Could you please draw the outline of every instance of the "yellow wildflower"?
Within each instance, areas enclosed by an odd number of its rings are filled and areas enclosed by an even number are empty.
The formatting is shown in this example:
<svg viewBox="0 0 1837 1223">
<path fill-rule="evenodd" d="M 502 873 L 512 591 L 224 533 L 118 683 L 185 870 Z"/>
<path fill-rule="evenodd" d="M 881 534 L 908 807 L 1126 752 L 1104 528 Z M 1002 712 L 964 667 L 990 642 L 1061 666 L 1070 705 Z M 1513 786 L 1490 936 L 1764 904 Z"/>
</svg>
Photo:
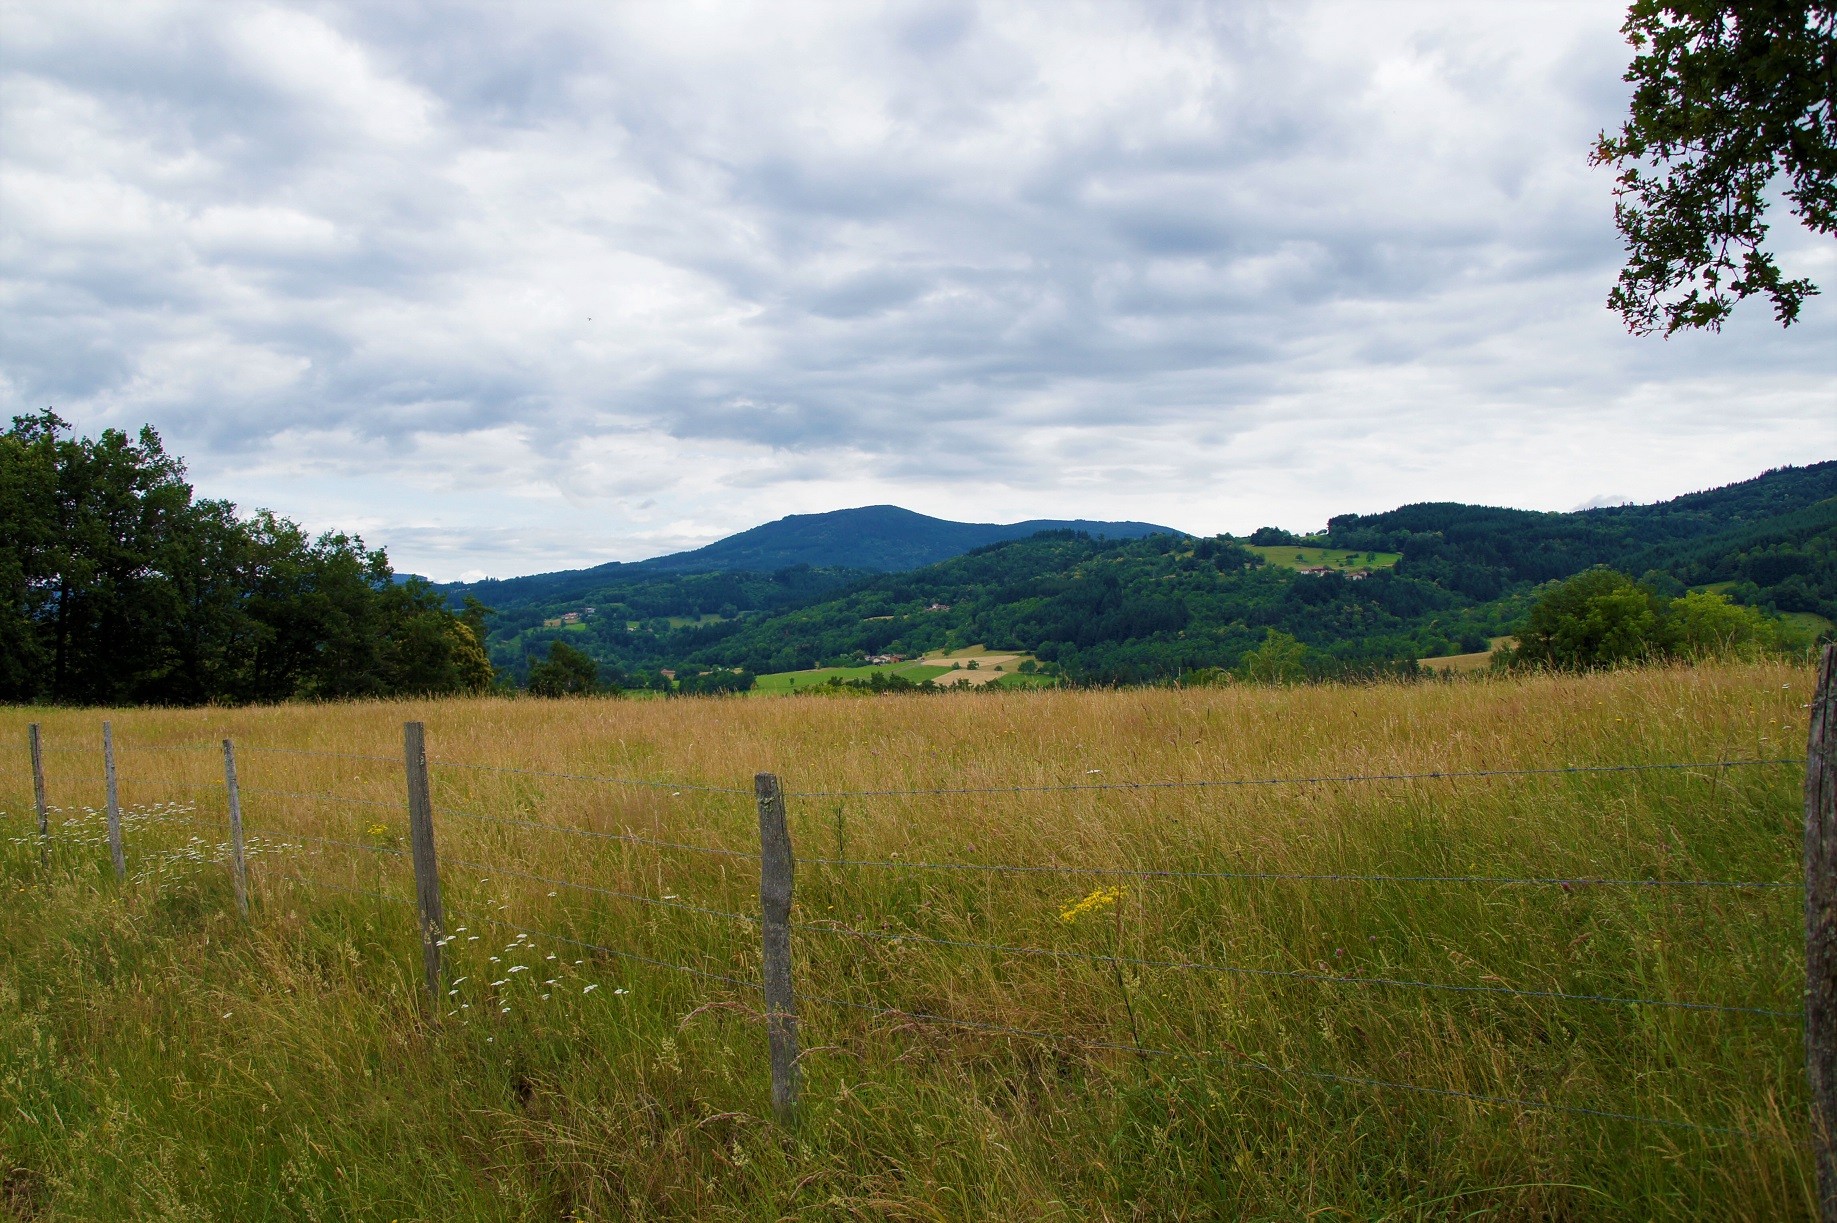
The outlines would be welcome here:
<svg viewBox="0 0 1837 1223">
<path fill-rule="evenodd" d="M 1074 922 L 1083 916 L 1101 911 L 1115 905 L 1124 896 L 1125 888 L 1118 886 L 1111 888 L 1098 888 L 1082 899 L 1062 910 L 1060 916 L 1062 921 L 1068 923 Z"/>
</svg>

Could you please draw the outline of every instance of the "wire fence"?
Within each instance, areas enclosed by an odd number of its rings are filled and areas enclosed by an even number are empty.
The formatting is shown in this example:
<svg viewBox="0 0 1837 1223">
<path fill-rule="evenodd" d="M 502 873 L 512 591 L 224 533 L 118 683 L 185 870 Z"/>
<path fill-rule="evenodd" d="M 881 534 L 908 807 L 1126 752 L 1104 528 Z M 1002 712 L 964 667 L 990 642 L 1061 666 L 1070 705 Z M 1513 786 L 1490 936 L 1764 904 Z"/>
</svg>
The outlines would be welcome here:
<svg viewBox="0 0 1837 1223">
<path fill-rule="evenodd" d="M 357 899 L 416 909 L 427 952 L 434 1006 L 444 1011 L 443 980 L 439 966 L 460 935 L 448 933 L 449 917 L 466 922 L 461 931 L 487 927 L 721 987 L 773 997 L 775 973 L 784 999 L 792 989 L 792 942 L 812 954 L 799 962 L 802 1002 L 893 1023 L 890 1032 L 929 1027 L 1020 1038 L 1074 1050 L 1239 1067 L 1264 1076 L 1455 1100 L 1496 1108 L 1557 1113 L 1753 1140 L 1752 1130 L 1651 1113 L 1589 1107 L 1536 1096 L 1473 1091 L 1308 1065 L 1281 1065 L 1217 1039 L 1214 1047 L 1169 1050 L 1133 1036 L 1136 1014 L 1130 1009 L 1131 1040 L 1120 1040 L 1042 1025 L 1008 1024 L 929 1008 L 894 1006 L 887 998 L 851 999 L 811 985 L 820 969 L 831 980 L 848 978 L 823 953 L 822 947 L 936 948 L 999 962 L 1084 966 L 1097 971 L 1211 976 L 1357 991 L 1657 1012 L 1793 1025 L 1803 1019 L 1801 1010 L 1636 990 L 1583 989 L 1518 985 L 1499 981 L 1445 981 L 1414 975 L 1300 968 L 1216 958 L 1125 954 L 1119 945 L 1106 951 L 997 939 L 959 937 L 912 928 L 867 928 L 872 912 L 854 920 L 822 919 L 774 920 L 768 905 L 758 912 L 685 898 L 658 885 L 650 891 L 580 879 L 481 856 L 445 856 L 443 865 L 472 873 L 464 885 L 440 879 L 434 847 L 435 816 L 447 821 L 441 840 L 455 839 L 463 827 L 505 832 L 512 855 L 528 851 L 528 837 L 559 837 L 589 854 L 599 846 L 651 851 L 658 870 L 669 855 L 686 855 L 720 874 L 701 881 L 728 893 L 757 881 L 767 897 L 775 868 L 767 828 L 765 780 L 750 788 L 435 759 L 274 747 L 235 744 L 234 753 L 258 759 L 269 757 L 387 765 L 374 784 L 401 787 L 394 797 L 240 783 L 232 770 L 223 780 L 132 779 L 167 792 L 223 796 L 231 813 L 231 839 L 215 847 L 242 879 L 241 799 L 256 799 L 263 873 L 271 885 L 283 882 Z M 798 857 L 797 864 L 821 867 L 840 880 L 857 872 L 922 872 L 942 878 L 974 876 L 1075 877 L 1113 881 L 1208 881 L 1430 888 L 1469 887 L 1646 892 L 1662 889 L 1697 889 L 1706 893 L 1771 895 L 1805 890 L 1804 878 L 1788 879 L 1547 874 L 1399 873 L 1205 868 L 1188 863 L 1097 864 L 1091 863 L 952 861 L 838 854 Z M 743 797 L 759 805 L 761 848 L 748 849 L 535 818 L 523 806 L 506 815 L 433 800 L 437 781 L 451 791 L 460 777 L 530 778 L 600 790 L 630 790 L 722 800 Z M 1036 785 L 780 790 L 771 782 L 782 822 L 784 800 L 924 800 L 957 796 L 1056 795 L 1126 791 L 1204 791 L 1277 787 L 1702 773 L 1804 767 L 1803 756 L 1674 762 L 1670 761 L 1360 774 L 1093 782 Z M 551 899 L 564 917 L 567 897 L 632 906 L 660 916 L 706 918 L 765 937 L 762 973 L 757 978 L 693 964 L 577 932 L 567 933 L 508 918 L 509 898 L 489 907 L 477 897 L 482 888 L 507 881 L 548 890 L 539 898 L 517 895 L 519 910 Z M 411 845 L 404 849 L 393 825 L 366 839 L 327 836 L 286 825 L 290 803 L 355 814 L 407 810 Z M 379 864 L 412 863 L 417 896 L 403 896 L 306 871 L 307 859 L 328 855 Z M 230 759 L 230 744 L 130 743 L 113 743 L 119 754 L 150 753 L 205 760 L 214 753 Z M 105 767 L 112 784 L 106 806 L 110 845 L 120 846 L 123 829 L 140 825 L 123 814 L 114 795 L 115 759 Z M 793 1052 L 786 1071 L 773 1059 L 774 1099 L 783 1088 L 795 1104 L 797 1055 Z M 95 748 L 36 744 L 39 754 L 96 756 Z M 779 1002 L 762 1012 L 741 1006 L 770 1025 L 796 1012 Z M 186 812 L 173 821 L 222 830 L 223 822 Z M 782 963 L 773 965 L 774 929 L 787 947 Z M 87 820 L 67 821 L 95 832 L 95 808 Z M 856 894 L 832 889 L 824 894 L 843 902 Z M 49 810 L 38 798 L 41 831 Z M 57 838 L 40 831 L 41 850 Z M 784 862 L 784 887 L 790 889 L 790 862 Z M 738 803 L 719 808 L 738 817 Z M 83 846 L 101 844 L 99 837 L 88 836 Z M 1652 979 L 1635 970 L 1633 981 Z M 195 845 L 186 851 L 202 862 Z M 737 956 L 748 944 L 733 944 Z"/>
</svg>

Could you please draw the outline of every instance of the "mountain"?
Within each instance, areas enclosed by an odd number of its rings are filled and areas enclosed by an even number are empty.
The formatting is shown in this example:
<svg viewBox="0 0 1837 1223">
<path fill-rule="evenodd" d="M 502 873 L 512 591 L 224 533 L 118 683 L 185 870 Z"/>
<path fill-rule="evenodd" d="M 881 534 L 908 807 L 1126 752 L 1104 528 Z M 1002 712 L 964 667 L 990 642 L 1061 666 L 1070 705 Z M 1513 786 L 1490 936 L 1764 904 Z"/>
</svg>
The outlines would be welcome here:
<svg viewBox="0 0 1837 1223">
<path fill-rule="evenodd" d="M 1413 505 L 1380 515 L 1336 517 L 1326 535 L 1276 547 L 1248 547 L 1228 538 L 1161 537 L 1102 541 L 1070 535 L 1044 535 L 977 550 L 922 569 L 867 579 L 809 605 L 679 638 L 691 666 L 738 666 L 754 672 L 793 670 L 883 654 L 912 655 L 973 644 L 1032 653 L 1081 681 L 1128 683 L 1237 663 L 1273 629 L 1293 636 L 1307 648 L 1310 669 L 1323 674 L 1373 674 L 1427 656 L 1482 650 L 1490 638 L 1514 631 L 1542 582 L 1567 577 L 1597 564 L 1614 565 L 1667 593 L 1708 586 L 1775 613 L 1800 613 L 1802 631 L 1837 619 L 1837 462 L 1772 471 L 1752 480 L 1651 505 L 1546 513 L 1447 503 Z"/>
<path fill-rule="evenodd" d="M 923 567 L 990 544 L 1028 537 L 1042 531 L 1073 530 L 1100 538 L 1129 539 L 1180 531 L 1147 523 L 1074 520 L 1032 520 L 1007 525 L 956 522 L 927 516 L 890 504 L 812 514 L 792 515 L 739 533 L 698 549 L 630 563 L 614 562 L 596 567 L 474 583 L 452 583 L 439 588 L 456 597 L 471 594 L 500 609 L 592 596 L 609 584 L 667 575 L 726 573 L 770 573 L 797 566 L 862 573 L 899 572 Z"/>
<path fill-rule="evenodd" d="M 656 677 L 658 671 L 739 667 L 756 674 L 975 644 L 1033 654 L 1078 681 L 1129 683 L 1237 664 L 1274 629 L 1302 642 L 1313 674 L 1374 674 L 1413 667 L 1415 658 L 1476 651 L 1519 624 L 1542 583 L 1607 563 L 1666 594 L 1707 587 L 1770 612 L 1793 615 L 1796 633 L 1828 633 L 1837 617 L 1837 461 L 1771 471 L 1751 480 L 1654 504 L 1551 513 L 1452 503 L 1418 503 L 1380 514 L 1335 516 L 1323 535 L 1303 538 L 1269 527 L 1250 537 L 1199 539 L 1143 524 L 1033 522 L 1001 526 L 948 523 L 887 506 L 793 517 L 672 558 L 491 585 L 499 589 L 558 579 L 582 583 L 571 593 L 510 601 L 477 587 L 486 602 L 500 608 L 488 644 L 493 665 L 515 679 L 556 640 L 566 640 L 628 678 Z M 709 565 L 757 566 L 797 561 L 767 573 L 748 568 L 702 570 Z M 918 565 L 928 548 L 952 552 L 944 560 Z M 852 567 L 813 565 L 803 558 L 842 562 Z"/>
<path fill-rule="evenodd" d="M 1333 547 L 1400 552 L 1399 572 L 1426 577 L 1474 598 L 1491 599 L 1517 584 L 1562 578 L 1599 563 L 1634 573 L 1678 570 L 1687 556 L 1694 561 L 1674 575 L 1689 585 L 1750 578 L 1740 567 L 1740 558 L 1769 543 L 1794 553 L 1804 573 L 1818 567 L 1815 557 L 1800 557 L 1800 546 L 1829 536 L 1830 523 L 1837 514 L 1837 460 L 1805 466 L 1775 469 L 1749 480 L 1652 504 L 1608 507 L 1565 513 L 1548 513 L 1450 503 L 1421 503 L 1374 515 L 1342 515 L 1330 519 L 1324 542 Z M 1821 606 L 1782 606 L 1782 610 L 1825 611 Z"/>
<path fill-rule="evenodd" d="M 1043 531 L 1072 530 L 1099 538 L 1130 539 L 1160 534 L 1179 535 L 1174 529 L 1145 523 L 1078 520 L 1032 520 L 1006 525 L 955 522 L 931 517 L 888 504 L 806 515 L 794 515 L 739 533 L 705 547 L 641 563 L 655 572 L 771 571 L 797 564 L 895 573 L 920 568 L 994 543 L 1025 538 Z"/>
</svg>

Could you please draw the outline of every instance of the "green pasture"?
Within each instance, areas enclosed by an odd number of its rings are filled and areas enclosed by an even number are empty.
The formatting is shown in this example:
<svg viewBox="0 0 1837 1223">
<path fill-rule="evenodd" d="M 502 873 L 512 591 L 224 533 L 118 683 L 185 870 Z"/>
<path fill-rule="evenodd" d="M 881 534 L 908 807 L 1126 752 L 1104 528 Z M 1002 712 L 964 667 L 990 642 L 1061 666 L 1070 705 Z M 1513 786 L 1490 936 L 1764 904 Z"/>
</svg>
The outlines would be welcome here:
<svg viewBox="0 0 1837 1223">
<path fill-rule="evenodd" d="M 663 617 L 671 630 L 706 624 L 723 622 L 725 618 L 715 613 L 710 613 L 697 616 L 675 616 Z M 636 631 L 649 621 L 642 619 L 628 619 L 625 623 L 627 631 Z"/>
<path fill-rule="evenodd" d="M 1307 568 L 1323 566 L 1350 571 L 1365 569 L 1380 569 L 1393 567 L 1401 559 L 1401 554 L 1393 552 L 1359 551 L 1306 546 L 1263 546 L 1245 545 L 1248 550 L 1257 554 L 1269 565 L 1297 570 Z"/>
<path fill-rule="evenodd" d="M 1815 642 L 1823 639 L 1837 627 L 1830 619 L 1815 613 L 1805 612 L 1785 612 L 1778 616 L 1789 638 L 1796 641 Z"/>
<path fill-rule="evenodd" d="M 756 678 L 754 691 L 782 694 L 812 688 L 826 683 L 833 677 L 845 681 L 868 680 L 877 672 L 890 676 L 895 675 L 915 683 L 950 673 L 949 668 L 926 664 L 919 659 L 900 663 L 826 668 L 761 675 Z"/>
</svg>

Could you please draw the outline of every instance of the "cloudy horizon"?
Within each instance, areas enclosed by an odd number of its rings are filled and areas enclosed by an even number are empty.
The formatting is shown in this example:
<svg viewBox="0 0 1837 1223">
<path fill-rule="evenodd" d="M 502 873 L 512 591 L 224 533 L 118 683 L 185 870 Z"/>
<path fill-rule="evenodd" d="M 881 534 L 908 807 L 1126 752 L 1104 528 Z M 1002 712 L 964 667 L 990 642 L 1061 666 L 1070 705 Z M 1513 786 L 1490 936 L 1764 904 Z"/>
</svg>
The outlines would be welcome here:
<svg viewBox="0 0 1837 1223">
<path fill-rule="evenodd" d="M 443 580 L 539 572 L 681 551 L 785 515 L 888 502 L 955 520 L 1132 519 L 1203 533 L 1321 526 L 1329 515 L 1442 499 L 1549 509 L 1666 498 L 1837 455 L 1837 244 L 1773 217 L 1782 265 L 1824 286 L 1789 330 L 1750 300 L 1721 335 L 1632 338 L 1603 304 L 1620 262 L 1608 171 L 1586 165 L 1591 140 L 1625 113 L 1623 4 L 979 4 L 285 5 L 156 1 L 134 6 L 10 3 L 0 21 L 0 392 L 9 415 L 53 406 L 82 431 L 154 425 L 201 492 L 387 546 L 396 567 Z"/>
</svg>

